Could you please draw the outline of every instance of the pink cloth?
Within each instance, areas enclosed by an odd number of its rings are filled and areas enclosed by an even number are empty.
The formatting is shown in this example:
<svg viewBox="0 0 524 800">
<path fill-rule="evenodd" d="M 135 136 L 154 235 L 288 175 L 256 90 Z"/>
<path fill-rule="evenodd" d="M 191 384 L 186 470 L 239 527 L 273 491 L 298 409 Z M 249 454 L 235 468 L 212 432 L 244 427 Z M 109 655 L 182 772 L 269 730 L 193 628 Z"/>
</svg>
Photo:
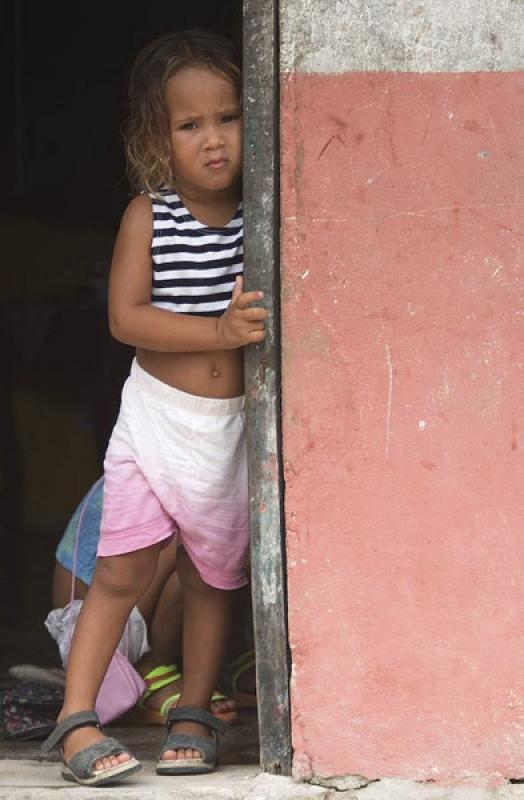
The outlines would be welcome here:
<svg viewBox="0 0 524 800">
<path fill-rule="evenodd" d="M 202 398 L 179 391 L 147 374 L 135 360 L 123 389 L 121 409 L 106 454 L 103 510 L 98 556 L 108 556 L 131 552 L 167 539 L 176 533 L 202 578 L 208 584 L 221 589 L 235 589 L 245 584 L 249 541 L 244 396 L 227 399 Z"/>
</svg>

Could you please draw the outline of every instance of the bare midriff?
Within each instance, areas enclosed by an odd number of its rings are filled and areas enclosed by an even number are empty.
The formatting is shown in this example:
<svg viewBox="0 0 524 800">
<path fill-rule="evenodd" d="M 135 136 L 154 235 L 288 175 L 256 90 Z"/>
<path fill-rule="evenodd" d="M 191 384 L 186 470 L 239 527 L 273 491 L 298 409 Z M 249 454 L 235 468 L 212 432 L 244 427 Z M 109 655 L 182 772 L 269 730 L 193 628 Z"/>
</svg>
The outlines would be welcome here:
<svg viewBox="0 0 524 800">
<path fill-rule="evenodd" d="M 198 396 L 221 399 L 235 397 L 244 394 L 243 347 L 234 350 L 195 352 L 167 353 L 141 349 L 137 349 L 137 361 L 144 370 L 157 379 L 181 391 Z"/>
</svg>

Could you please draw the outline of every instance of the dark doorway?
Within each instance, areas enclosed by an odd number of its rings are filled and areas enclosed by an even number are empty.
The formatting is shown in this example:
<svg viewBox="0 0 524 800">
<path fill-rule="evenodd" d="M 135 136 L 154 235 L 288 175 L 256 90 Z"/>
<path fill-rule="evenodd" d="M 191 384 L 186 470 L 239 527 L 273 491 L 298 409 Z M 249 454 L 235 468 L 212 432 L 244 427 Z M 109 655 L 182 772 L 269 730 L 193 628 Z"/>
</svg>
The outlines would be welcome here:
<svg viewBox="0 0 524 800">
<path fill-rule="evenodd" d="M 198 0 L 183 4 L 165 0 L 78 4 L 64 2 L 37 4 L 24 0 L 12 0 L 1 4 L 0 30 L 2 59 L 3 123 L 0 129 L 1 170 L 4 182 L 0 200 L 0 228 L 3 246 L 0 273 L 0 325 L 3 347 L 3 373 L 0 383 L 0 529 L 3 551 L 0 563 L 0 623 L 3 643 L 1 664 L 54 656 L 55 647 L 41 624 L 49 608 L 54 549 L 73 510 L 101 472 L 104 451 L 118 408 L 120 392 L 132 352 L 109 337 L 106 319 L 106 287 L 114 234 L 128 198 L 121 132 L 128 70 L 136 53 L 147 41 L 169 30 L 194 26 L 213 28 L 239 40 L 241 36 L 241 0 Z"/>
<path fill-rule="evenodd" d="M 274 328 L 264 347 L 252 349 L 245 364 L 250 396 L 250 471 L 255 633 L 257 655 L 262 767 L 268 771 L 287 774 L 291 763 L 284 556 L 282 542 L 282 487 L 280 463 L 278 335 L 278 2 L 196 0 L 186 4 L 165 0 L 79 5 L 12 0 L 0 6 L 0 30 L 4 110 L 0 137 L 3 183 L 0 205 L 3 262 L 0 269 L 0 329 L 3 341 L 3 374 L 0 383 L 0 532 L 4 554 L 0 563 L 0 686 L 9 664 L 29 662 L 48 666 L 59 665 L 56 647 L 44 628 L 43 620 L 50 607 L 54 551 L 74 508 L 101 473 L 104 452 L 118 409 L 120 392 L 133 353 L 112 339 L 107 330 L 106 288 L 113 241 L 121 214 L 129 199 L 120 134 L 128 70 L 138 49 L 155 36 L 176 28 L 202 26 L 224 32 L 240 44 L 244 4 L 244 56 L 247 94 L 258 102 L 246 104 L 246 276 L 264 290 L 271 306 Z M 276 465 L 268 479 L 267 462 L 273 458 Z"/>
</svg>

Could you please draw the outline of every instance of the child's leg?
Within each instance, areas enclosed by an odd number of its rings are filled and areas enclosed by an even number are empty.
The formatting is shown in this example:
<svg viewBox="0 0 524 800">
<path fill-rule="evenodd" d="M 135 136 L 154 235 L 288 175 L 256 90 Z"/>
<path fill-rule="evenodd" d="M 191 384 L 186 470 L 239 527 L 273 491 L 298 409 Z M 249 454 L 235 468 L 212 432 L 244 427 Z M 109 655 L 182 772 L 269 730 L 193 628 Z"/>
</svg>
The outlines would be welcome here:
<svg viewBox="0 0 524 800">
<path fill-rule="evenodd" d="M 183 655 L 184 683 L 179 706 L 190 706 L 208 710 L 212 694 L 217 684 L 219 672 L 222 664 L 230 633 L 231 621 L 231 592 L 214 588 L 203 581 L 184 549 L 180 547 L 178 553 L 177 568 L 182 589 L 183 601 Z M 199 724 L 182 722 L 174 725 L 171 730 L 181 733 L 203 736 L 210 736 L 208 730 Z M 188 758 L 199 758 L 200 752 L 191 750 L 168 751 L 163 755 L 163 759 Z"/>
<path fill-rule="evenodd" d="M 177 549 L 175 538 L 160 552 L 155 577 L 148 589 L 139 601 L 137 605 L 147 623 L 150 649 L 135 666 L 143 678 L 152 670 L 162 665 L 169 665 L 174 662 L 181 668 L 182 644 L 182 591 L 176 568 Z M 146 708 L 159 711 L 163 704 L 182 689 L 182 680 L 171 683 L 155 691 L 143 702 Z M 235 711 L 236 705 L 234 701 L 226 699 L 216 700 L 210 705 L 214 713 L 225 713 Z"/>
<path fill-rule="evenodd" d="M 127 620 L 133 606 L 146 589 L 154 576 L 160 545 L 156 544 L 130 553 L 98 559 L 93 581 L 83 605 L 77 623 L 68 662 L 64 705 L 59 720 L 75 712 L 93 709 L 99 689 L 110 661 L 121 637 Z M 104 737 L 100 731 L 91 726 L 71 732 L 64 740 L 64 756 L 67 761 L 78 751 L 93 744 Z M 116 757 L 105 758 L 95 764 L 96 769 L 106 768 L 128 760 L 130 754 L 122 754 Z"/>
<path fill-rule="evenodd" d="M 174 661 L 179 662 L 181 654 L 182 602 L 180 585 L 176 570 L 177 548 L 174 537 L 167 545 L 160 550 L 155 575 L 150 585 L 136 605 L 147 623 L 150 651 L 144 655 L 136 666 L 142 675 L 162 664 L 169 664 Z"/>
</svg>

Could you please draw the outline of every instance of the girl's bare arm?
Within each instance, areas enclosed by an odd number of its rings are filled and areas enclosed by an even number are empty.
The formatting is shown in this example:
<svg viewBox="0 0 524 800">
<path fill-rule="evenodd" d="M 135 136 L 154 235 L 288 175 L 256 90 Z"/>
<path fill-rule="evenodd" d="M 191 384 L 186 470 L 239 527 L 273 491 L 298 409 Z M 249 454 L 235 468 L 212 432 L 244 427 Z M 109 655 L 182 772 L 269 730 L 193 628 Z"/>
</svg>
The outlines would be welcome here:
<svg viewBox="0 0 524 800">
<path fill-rule="evenodd" d="M 109 324 L 112 335 L 119 341 L 144 349 L 162 352 L 189 352 L 234 349 L 250 343 L 261 341 L 265 336 L 264 326 L 267 310 L 249 305 L 263 297 L 261 292 L 242 292 L 242 279 L 238 279 L 230 306 L 221 317 L 200 317 L 175 313 L 151 306 L 151 279 L 152 271 L 150 250 L 153 224 L 151 202 L 147 195 L 139 195 L 132 200 L 124 213 L 114 248 L 109 285 Z"/>
</svg>

